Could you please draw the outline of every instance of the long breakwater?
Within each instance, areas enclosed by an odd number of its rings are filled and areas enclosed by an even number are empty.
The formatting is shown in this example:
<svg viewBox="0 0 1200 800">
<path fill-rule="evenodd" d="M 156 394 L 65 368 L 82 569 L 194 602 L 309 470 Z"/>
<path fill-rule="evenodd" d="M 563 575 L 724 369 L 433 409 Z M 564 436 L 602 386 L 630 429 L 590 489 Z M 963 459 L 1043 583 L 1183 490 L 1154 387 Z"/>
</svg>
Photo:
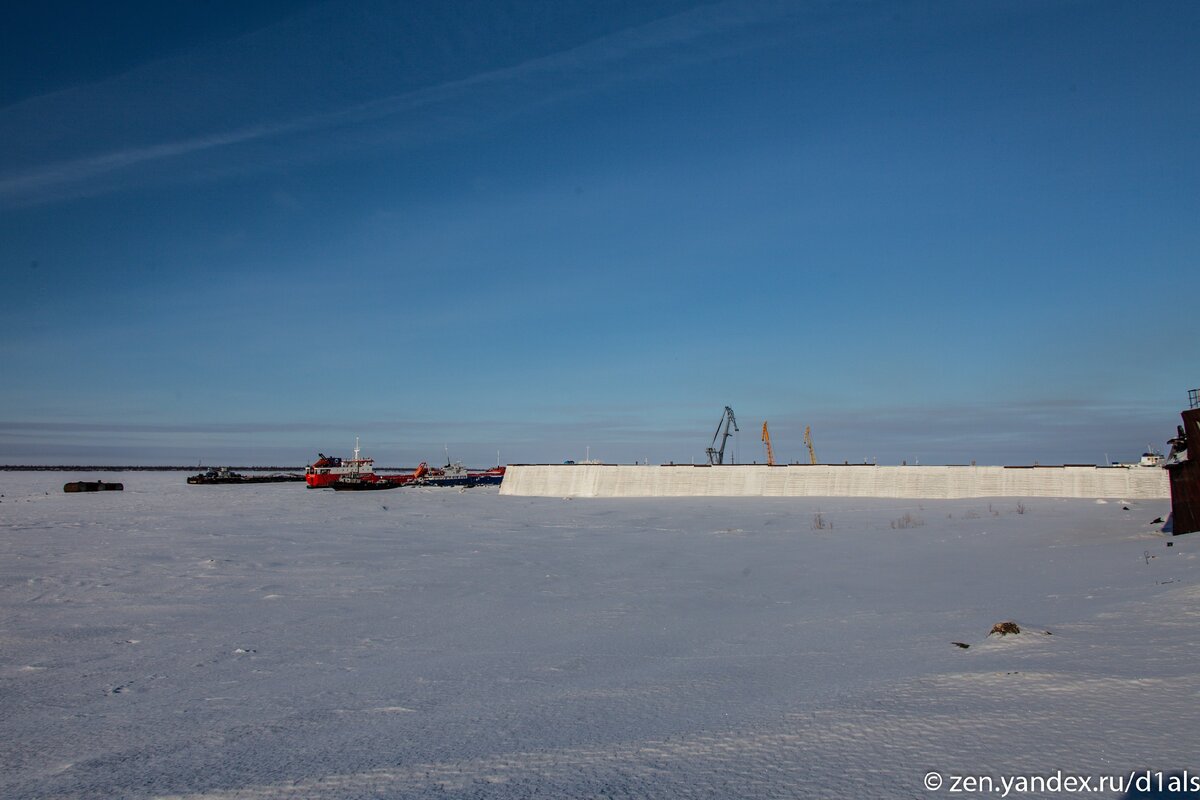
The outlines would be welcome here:
<svg viewBox="0 0 1200 800">
<path fill-rule="evenodd" d="M 508 465 L 500 495 L 564 497 L 868 497 L 934 499 L 998 497 L 1044 497 L 1125 499 L 1129 500 L 1170 498 L 1167 472 L 1161 468 L 1076 466 L 1005 467 L 1001 466 L 753 465 L 659 465 L 556 464 L 552 465 Z"/>
</svg>

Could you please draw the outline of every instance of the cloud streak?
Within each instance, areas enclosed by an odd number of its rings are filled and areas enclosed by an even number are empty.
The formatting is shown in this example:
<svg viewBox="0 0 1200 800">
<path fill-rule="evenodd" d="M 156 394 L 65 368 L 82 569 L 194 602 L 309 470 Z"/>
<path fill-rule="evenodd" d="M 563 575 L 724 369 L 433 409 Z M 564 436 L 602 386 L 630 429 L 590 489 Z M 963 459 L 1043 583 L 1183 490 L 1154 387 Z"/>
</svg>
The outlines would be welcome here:
<svg viewBox="0 0 1200 800">
<path fill-rule="evenodd" d="M 700 59 L 716 58 L 730 51 L 755 45 L 738 34 L 756 32 L 756 42 L 771 35 L 764 25 L 795 12 L 786 4 L 768 2 L 753 4 L 725 3 L 696 9 L 599 37 L 573 47 L 504 67 L 482 71 L 469 76 L 316 113 L 301 114 L 279 122 L 241 125 L 219 132 L 177 138 L 148 145 L 115 149 L 101 154 L 41 164 L 0 178 L 0 203 L 9 206 L 34 205 L 67 197 L 101 193 L 125 185 L 102 180 L 137 168 L 230 149 L 240 145 L 277 140 L 292 136 L 344 129 L 348 133 L 360 127 L 391 120 L 439 106 L 478 98 L 481 103 L 500 95 L 506 102 L 503 113 L 526 107 L 582 91 L 597 84 Z M 262 162 L 255 162 L 240 169 L 262 168 Z M 309 158 L 321 157 L 320 151 L 307 153 Z M 512 97 L 524 91 L 528 96 Z"/>
<path fill-rule="evenodd" d="M 285 133 L 296 125 L 275 125 L 271 126 L 254 126 L 240 130 L 138 148 L 133 148 L 50 165 L 0 180 L 0 200 L 16 200 L 49 189 L 73 184 L 138 164 L 176 157 Z"/>
</svg>

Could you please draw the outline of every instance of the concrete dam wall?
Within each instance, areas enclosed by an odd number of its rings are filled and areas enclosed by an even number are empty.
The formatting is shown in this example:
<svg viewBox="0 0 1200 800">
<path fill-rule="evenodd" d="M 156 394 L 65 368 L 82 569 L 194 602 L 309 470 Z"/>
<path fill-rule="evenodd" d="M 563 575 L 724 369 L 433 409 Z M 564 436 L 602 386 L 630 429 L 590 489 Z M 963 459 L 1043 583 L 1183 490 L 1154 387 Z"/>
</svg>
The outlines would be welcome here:
<svg viewBox="0 0 1200 800">
<path fill-rule="evenodd" d="M 1137 499 L 1169 499 L 1169 479 L 1165 469 L 1141 467 L 1058 466 L 1013 467 L 985 466 L 766 465 L 661 465 L 562 464 L 558 465 L 508 465 L 500 490 L 500 495 L 559 497 L 871 497 L 929 499 L 948 499 L 994 497 L 1039 497 Z"/>
</svg>

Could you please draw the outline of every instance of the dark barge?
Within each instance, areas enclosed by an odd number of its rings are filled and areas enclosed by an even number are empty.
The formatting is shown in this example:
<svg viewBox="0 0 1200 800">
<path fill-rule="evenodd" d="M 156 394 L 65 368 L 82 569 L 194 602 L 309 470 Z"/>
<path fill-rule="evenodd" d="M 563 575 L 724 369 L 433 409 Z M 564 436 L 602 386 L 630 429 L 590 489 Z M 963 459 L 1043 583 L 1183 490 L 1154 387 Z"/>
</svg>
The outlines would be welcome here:
<svg viewBox="0 0 1200 800">
<path fill-rule="evenodd" d="M 206 472 L 196 475 L 187 478 L 187 483 L 195 485 L 216 484 L 254 484 L 304 481 L 304 475 L 280 473 L 267 475 L 244 475 L 223 467 L 211 469 Z"/>
<path fill-rule="evenodd" d="M 337 491 L 372 491 L 387 490 L 398 488 L 404 484 L 398 481 L 385 479 L 365 480 L 359 477 L 352 477 L 344 476 L 326 485 Z"/>
<path fill-rule="evenodd" d="M 63 491 L 67 493 L 91 492 L 106 491 L 123 491 L 124 488 L 123 483 L 98 481 L 76 481 L 64 484 Z"/>
</svg>

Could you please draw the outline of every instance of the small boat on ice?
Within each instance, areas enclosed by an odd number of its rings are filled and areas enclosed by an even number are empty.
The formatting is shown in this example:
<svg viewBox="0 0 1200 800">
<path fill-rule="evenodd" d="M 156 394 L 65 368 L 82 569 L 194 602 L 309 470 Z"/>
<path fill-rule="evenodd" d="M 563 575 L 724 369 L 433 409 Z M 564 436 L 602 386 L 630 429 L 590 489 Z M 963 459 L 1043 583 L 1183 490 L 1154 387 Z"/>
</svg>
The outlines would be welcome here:
<svg viewBox="0 0 1200 800">
<path fill-rule="evenodd" d="M 375 480 L 367 480 L 357 477 L 345 477 L 331 482 L 328 486 L 336 491 L 359 491 L 386 490 L 398 488 L 405 484 L 388 478 L 379 478 Z"/>
<path fill-rule="evenodd" d="M 504 466 L 498 466 L 488 470 L 471 470 L 464 467 L 460 462 L 450 463 L 441 468 L 430 468 L 423 462 L 414 473 L 410 483 L 416 486 L 448 486 L 469 487 L 481 485 L 497 485 L 502 482 L 505 470 Z"/>
<path fill-rule="evenodd" d="M 66 493 L 90 492 L 105 491 L 123 491 L 124 487 L 122 483 L 105 482 L 101 480 L 96 481 L 78 481 L 66 483 L 63 490 Z"/>
<path fill-rule="evenodd" d="M 364 476 L 344 476 L 329 484 L 334 490 L 343 491 L 382 490 L 404 487 L 455 487 L 466 488 L 484 485 L 497 485 L 501 483 L 506 468 L 500 466 L 487 470 L 470 470 L 457 463 L 440 468 L 430 468 L 426 463 L 422 463 L 411 473 L 385 476 L 375 475 L 371 478 Z"/>
<path fill-rule="evenodd" d="M 295 474 L 281 473 L 262 475 L 245 475 L 238 473 L 227 467 L 212 468 L 204 473 L 188 477 L 186 483 L 194 485 L 229 484 L 249 484 L 291 482 L 304 480 L 304 476 Z"/>
</svg>

